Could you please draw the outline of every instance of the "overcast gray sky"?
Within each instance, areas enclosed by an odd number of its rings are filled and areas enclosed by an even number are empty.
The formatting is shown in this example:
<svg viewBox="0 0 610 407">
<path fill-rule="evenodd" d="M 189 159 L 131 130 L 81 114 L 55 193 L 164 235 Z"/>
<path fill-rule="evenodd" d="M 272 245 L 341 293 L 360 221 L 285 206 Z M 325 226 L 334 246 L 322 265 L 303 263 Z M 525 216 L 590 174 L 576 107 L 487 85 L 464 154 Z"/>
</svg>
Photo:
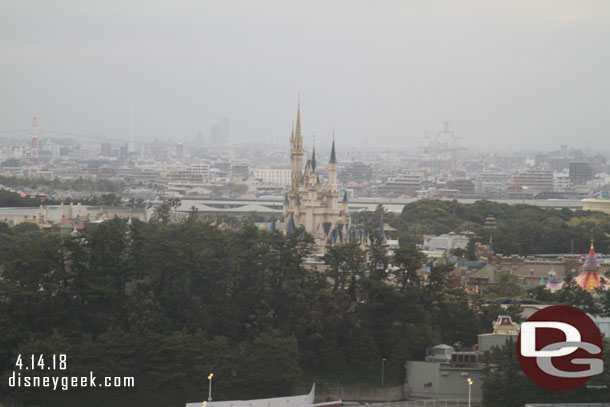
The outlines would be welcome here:
<svg viewBox="0 0 610 407">
<path fill-rule="evenodd" d="M 610 4 L 609 0 L 484 1 L 334 0 L 68 1 L 1 0 L 0 5 L 0 130 L 29 127 L 33 115 L 39 116 L 39 127 L 127 139 L 129 131 L 129 98 L 135 99 L 137 139 L 193 140 L 199 128 L 209 135 L 211 123 L 224 116 L 231 118 L 234 141 L 268 140 L 270 135 L 287 139 L 295 115 L 297 94 L 301 95 L 303 129 L 308 140 L 314 131 L 320 148 L 329 143 L 334 123 L 337 142 L 360 146 L 366 138 L 369 145 L 417 146 L 425 130 L 436 132 L 447 119 L 464 146 L 474 147 L 551 149 L 563 143 L 610 150 Z"/>
</svg>

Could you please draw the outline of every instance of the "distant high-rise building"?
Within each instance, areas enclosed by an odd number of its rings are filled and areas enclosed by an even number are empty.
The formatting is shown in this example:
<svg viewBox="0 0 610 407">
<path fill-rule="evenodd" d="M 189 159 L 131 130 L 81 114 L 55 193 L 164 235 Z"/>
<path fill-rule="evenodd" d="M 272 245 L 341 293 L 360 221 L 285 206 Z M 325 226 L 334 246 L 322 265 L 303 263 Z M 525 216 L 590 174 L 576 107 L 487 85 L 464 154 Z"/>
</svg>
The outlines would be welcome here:
<svg viewBox="0 0 610 407">
<path fill-rule="evenodd" d="M 212 144 L 228 144 L 230 137 L 230 119 L 226 118 L 221 118 L 219 121 L 211 126 L 211 140 Z"/>
<path fill-rule="evenodd" d="M 211 126 L 210 135 L 211 133 L 211 143 L 214 144 L 220 144 L 222 143 L 222 139 L 220 130 L 220 126 L 216 123 Z"/>
<path fill-rule="evenodd" d="M 200 146 L 204 144 L 204 134 L 201 130 L 197 133 L 196 138 L 196 144 Z"/>
<path fill-rule="evenodd" d="M 539 153 L 541 154 L 536 154 L 534 160 L 535 158 L 535 167 L 541 167 L 546 164 L 549 163 L 549 158 L 547 154 L 543 154 Z"/>
<path fill-rule="evenodd" d="M 475 190 L 475 185 L 473 181 L 468 179 L 458 179 L 454 180 L 448 181 L 446 187 L 450 189 L 458 190 L 461 194 L 465 195 L 469 195 L 474 194 Z"/>
<path fill-rule="evenodd" d="M 355 182 L 359 183 L 366 182 L 370 182 L 373 172 L 372 165 L 357 161 L 353 161 L 345 164 L 345 166 L 339 170 L 338 177 L 340 181 L 344 183 Z"/>
<path fill-rule="evenodd" d="M 569 175 L 570 181 L 572 185 L 586 185 L 587 181 L 593 179 L 593 171 L 590 163 L 583 161 L 573 161 L 569 163 Z"/>
<path fill-rule="evenodd" d="M 570 188 L 570 179 L 569 174 L 566 170 L 561 172 L 555 172 L 553 178 L 554 176 L 554 190 L 558 192 L 560 191 L 564 191 Z"/>
<path fill-rule="evenodd" d="M 521 171 L 513 176 L 512 181 L 513 183 L 523 187 L 526 187 L 531 190 L 538 191 L 553 191 L 554 185 L 553 172 L 548 170 L 531 169 L 529 170 Z"/>
<path fill-rule="evenodd" d="M 291 184 L 291 180 L 292 170 L 287 168 L 258 168 L 254 170 L 254 178 L 259 181 L 270 184 L 277 185 L 282 185 L 287 186 Z"/>
<path fill-rule="evenodd" d="M 176 160 L 179 161 L 183 161 L 184 159 L 184 147 L 183 143 L 178 143 L 176 146 Z"/>
<path fill-rule="evenodd" d="M 549 161 L 548 159 L 550 169 L 554 171 L 561 171 L 568 168 L 569 164 L 569 159 L 561 157 L 557 158 L 553 157 L 555 158 L 549 158 Z"/>
<path fill-rule="evenodd" d="M 111 143 L 106 142 L 101 144 L 101 151 L 100 155 L 106 157 L 110 157 L 112 154 L 112 150 Z"/>
<path fill-rule="evenodd" d="M 232 178 L 235 180 L 245 180 L 248 178 L 249 174 L 249 167 L 247 164 L 243 163 L 235 163 L 237 164 L 232 164 L 231 168 Z"/>
<path fill-rule="evenodd" d="M 377 186 L 377 193 L 382 196 L 399 196 L 403 195 L 410 196 L 414 196 L 418 190 L 422 187 L 422 179 L 420 173 L 409 173 L 407 174 L 402 174 L 389 178 L 384 184 Z"/>
<path fill-rule="evenodd" d="M 220 124 L 223 140 L 223 141 L 226 145 L 230 140 L 230 120 L 227 118 L 223 118 L 220 120 Z"/>
</svg>

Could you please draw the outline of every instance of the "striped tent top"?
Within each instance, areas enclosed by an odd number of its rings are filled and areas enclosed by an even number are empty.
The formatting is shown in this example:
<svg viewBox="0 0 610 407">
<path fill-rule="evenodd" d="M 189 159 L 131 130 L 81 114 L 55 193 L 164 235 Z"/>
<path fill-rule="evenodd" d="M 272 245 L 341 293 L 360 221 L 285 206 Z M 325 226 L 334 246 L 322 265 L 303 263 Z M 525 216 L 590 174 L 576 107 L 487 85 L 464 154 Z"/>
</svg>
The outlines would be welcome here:
<svg viewBox="0 0 610 407">
<path fill-rule="evenodd" d="M 606 290 L 610 288 L 610 279 L 604 276 L 600 272 L 600 266 L 595 254 L 593 243 L 592 241 L 587 259 L 582 267 L 582 271 L 579 275 L 575 277 L 573 281 L 577 284 L 584 290 L 589 291 L 593 291 L 599 288 Z"/>
</svg>

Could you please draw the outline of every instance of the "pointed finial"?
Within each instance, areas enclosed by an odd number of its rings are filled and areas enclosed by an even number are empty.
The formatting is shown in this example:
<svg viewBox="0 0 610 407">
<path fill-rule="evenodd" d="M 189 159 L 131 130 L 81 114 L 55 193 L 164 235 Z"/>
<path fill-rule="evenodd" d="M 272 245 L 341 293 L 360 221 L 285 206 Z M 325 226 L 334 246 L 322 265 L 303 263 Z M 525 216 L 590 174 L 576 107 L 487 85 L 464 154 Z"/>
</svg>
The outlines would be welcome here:
<svg viewBox="0 0 610 407">
<path fill-rule="evenodd" d="M 295 134 L 295 138 L 298 144 L 302 145 L 301 123 L 300 118 L 300 97 L 299 95 L 297 111 L 296 125 Z"/>
<path fill-rule="evenodd" d="M 331 149 L 331 153 L 329 163 L 332 164 L 336 164 L 337 161 L 336 160 L 335 146 L 334 137 L 333 140 Z"/>
<path fill-rule="evenodd" d="M 593 250 L 594 250 L 594 241 L 592 237 L 591 242 L 590 249 Z"/>
</svg>

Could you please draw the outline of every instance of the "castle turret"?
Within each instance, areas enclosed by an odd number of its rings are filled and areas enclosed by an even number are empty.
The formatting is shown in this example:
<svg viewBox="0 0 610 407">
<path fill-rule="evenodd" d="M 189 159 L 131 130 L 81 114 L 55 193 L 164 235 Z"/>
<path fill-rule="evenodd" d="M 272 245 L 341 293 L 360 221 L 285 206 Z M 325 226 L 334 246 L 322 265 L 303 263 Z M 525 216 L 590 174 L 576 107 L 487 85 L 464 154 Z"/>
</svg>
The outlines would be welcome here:
<svg viewBox="0 0 610 407">
<path fill-rule="evenodd" d="M 297 219 L 300 214 L 301 210 L 301 202 L 298 192 L 295 199 L 295 204 L 294 213 L 297 217 Z"/>
<path fill-rule="evenodd" d="M 289 212 L 290 203 L 287 192 L 284 197 L 283 208 L 283 215 L 285 219 L 287 217 Z"/>
<path fill-rule="evenodd" d="M 329 181 L 329 190 L 337 190 L 337 166 L 334 137 L 333 140 L 331 149 L 331 153 L 328 167 Z M 334 189 L 331 188 L 334 187 Z"/>
<path fill-rule="evenodd" d="M 328 209 L 333 210 L 337 208 L 337 202 L 339 195 L 338 191 L 337 178 L 337 165 L 335 148 L 334 137 L 333 139 L 328 167 L 328 188 L 327 192 L 328 204 Z"/>
<path fill-rule="evenodd" d="M 291 213 L 286 229 L 287 233 L 291 233 L 295 231 L 296 227 L 295 228 L 295 223 L 293 215 Z"/>
</svg>

